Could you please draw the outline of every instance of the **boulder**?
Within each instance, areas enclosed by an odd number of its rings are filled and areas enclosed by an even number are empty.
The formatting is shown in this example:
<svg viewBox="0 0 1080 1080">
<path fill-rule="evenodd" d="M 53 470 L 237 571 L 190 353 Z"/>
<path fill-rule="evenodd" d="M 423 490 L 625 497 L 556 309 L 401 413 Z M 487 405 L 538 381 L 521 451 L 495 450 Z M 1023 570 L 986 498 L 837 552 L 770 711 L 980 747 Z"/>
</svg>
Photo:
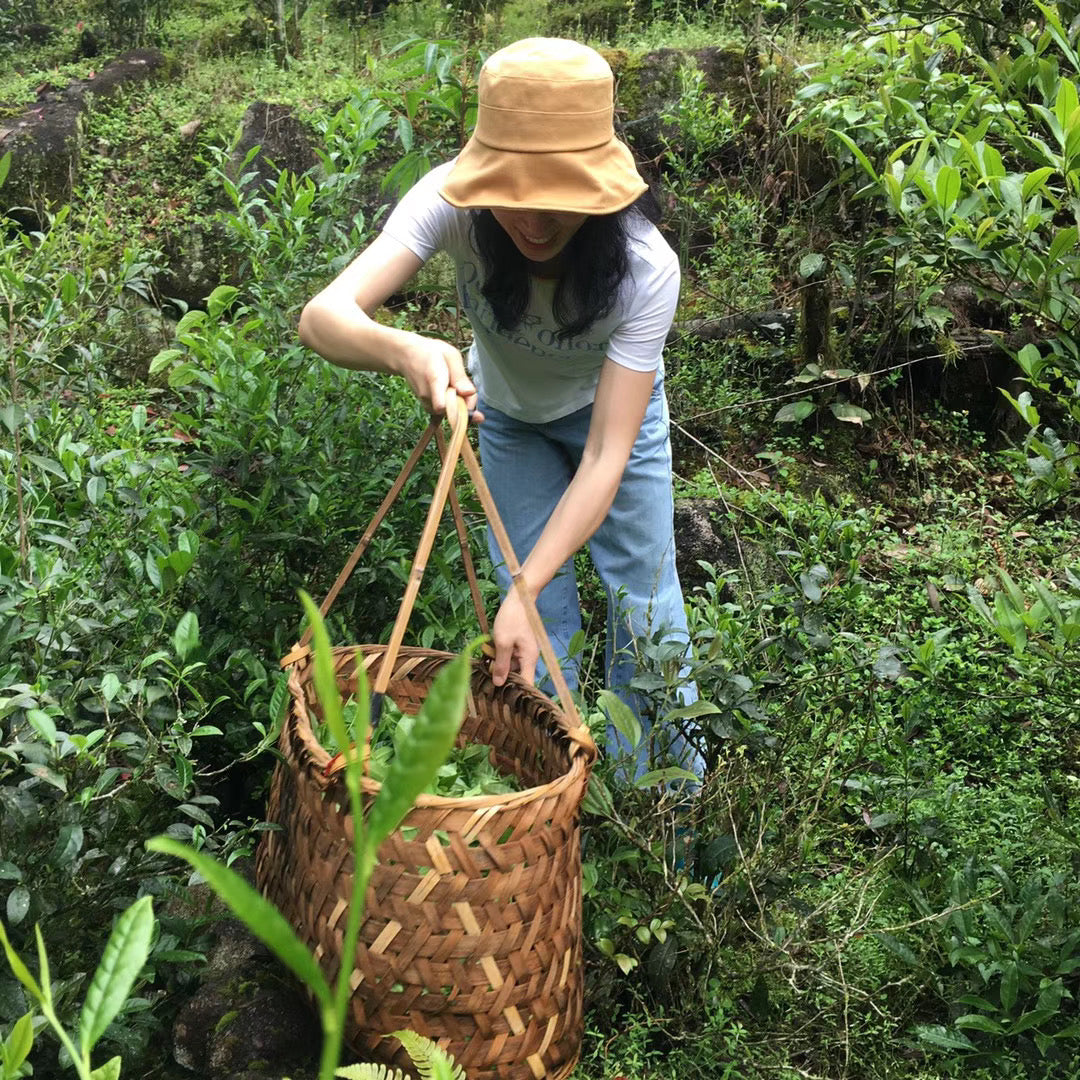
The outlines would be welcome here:
<svg viewBox="0 0 1080 1080">
<path fill-rule="evenodd" d="M 257 102 L 248 107 L 243 118 L 241 133 L 230 158 L 234 180 L 253 172 L 252 183 L 262 190 L 272 188 L 282 170 L 288 170 L 295 174 L 301 174 L 317 164 L 311 130 L 299 120 L 291 106 L 264 102 Z M 259 150 L 245 167 L 244 162 L 255 147 Z"/>
<path fill-rule="evenodd" d="M 683 591 L 687 595 L 700 588 L 709 580 L 709 576 L 699 563 L 704 562 L 711 564 L 719 572 L 739 566 L 738 553 L 732 541 L 718 532 L 715 522 L 725 516 L 726 512 L 721 500 L 695 498 L 676 501 L 674 513 L 674 531 L 676 546 L 676 564 Z"/>
<path fill-rule="evenodd" d="M 10 29 L 4 34 L 4 38 L 13 39 L 21 43 L 32 45 L 41 45 L 46 44 L 55 38 L 59 32 L 56 27 L 40 22 L 34 22 L 26 24 L 18 25 Z"/>
<path fill-rule="evenodd" d="M 664 156 L 669 143 L 678 143 L 681 137 L 673 125 L 664 118 L 675 109 L 681 94 L 680 71 L 687 64 L 695 65 L 704 75 L 703 89 L 720 99 L 728 98 L 739 112 L 748 110 L 751 97 L 747 81 L 747 57 L 742 50 L 712 46 L 696 49 L 663 48 L 638 56 L 622 50 L 609 50 L 604 53 L 617 77 L 619 110 L 627 118 L 621 127 L 640 162 L 656 161 Z"/>
<path fill-rule="evenodd" d="M 162 70 L 166 59 L 158 49 L 137 49 L 122 56 L 91 78 L 75 81 L 62 90 L 43 92 L 39 99 L 11 121 L 0 122 L 0 156 L 9 151 L 12 155 L 10 171 L 2 190 L 3 204 L 7 214 L 27 228 L 41 228 L 47 212 L 70 201 L 79 163 L 81 148 L 79 117 L 93 98 L 109 98 L 122 87 L 147 80 Z"/>
<path fill-rule="evenodd" d="M 321 1044 L 321 1032 L 303 991 L 271 955 L 237 920 L 223 919 L 197 993 L 181 1009 L 173 1025 L 173 1057 L 179 1065 L 207 1080 L 235 1080 L 252 1074 L 263 1078 L 289 1076 L 296 1080 L 313 1075 Z"/>
</svg>

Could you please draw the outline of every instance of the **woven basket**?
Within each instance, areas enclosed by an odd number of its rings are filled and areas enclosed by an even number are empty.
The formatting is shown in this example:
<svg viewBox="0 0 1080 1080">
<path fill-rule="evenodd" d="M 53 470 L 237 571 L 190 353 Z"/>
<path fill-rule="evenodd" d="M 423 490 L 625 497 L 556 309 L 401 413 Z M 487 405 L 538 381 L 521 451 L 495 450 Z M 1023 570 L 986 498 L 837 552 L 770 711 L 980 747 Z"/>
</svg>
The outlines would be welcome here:
<svg viewBox="0 0 1080 1080">
<path fill-rule="evenodd" d="M 498 771 L 517 777 L 522 790 L 513 794 L 456 799 L 422 795 L 397 831 L 382 844 L 371 882 L 354 967 L 346 1039 L 361 1057 L 403 1064 L 383 1035 L 407 1027 L 438 1041 L 465 1069 L 470 1080 L 558 1080 L 574 1069 L 583 1036 L 583 977 L 581 917 L 580 810 L 596 749 L 571 704 L 566 711 L 515 676 L 496 688 L 482 658 L 474 663 L 460 742 L 490 743 Z M 347 910 L 352 890 L 352 829 L 343 774 L 328 771 L 329 755 L 313 735 L 313 717 L 319 717 L 311 654 L 303 641 L 285 658 L 290 696 L 268 808 L 268 819 L 281 827 L 266 833 L 255 860 L 258 884 L 309 944 L 329 979 L 339 971 Z M 366 667 L 370 682 L 408 714 L 419 710 L 438 671 L 454 657 L 448 653 L 399 646 L 408 612 L 400 616 L 389 645 L 363 645 L 333 650 L 338 686 L 345 697 L 355 693 L 357 665 Z M 465 435 L 464 409 L 449 452 L 435 428 L 444 460 L 440 486 L 462 452 L 513 575 L 520 573 Z M 328 607 L 432 433 L 433 424 L 408 463 L 324 605 Z M 448 494 L 461 537 L 465 531 L 451 487 L 437 487 L 424 536 L 431 540 Z M 545 636 L 540 642 L 562 702 L 571 701 Z M 365 778 L 362 797 L 369 807 L 380 785 Z M 417 583 L 426 557 L 424 538 L 412 574 Z"/>
</svg>

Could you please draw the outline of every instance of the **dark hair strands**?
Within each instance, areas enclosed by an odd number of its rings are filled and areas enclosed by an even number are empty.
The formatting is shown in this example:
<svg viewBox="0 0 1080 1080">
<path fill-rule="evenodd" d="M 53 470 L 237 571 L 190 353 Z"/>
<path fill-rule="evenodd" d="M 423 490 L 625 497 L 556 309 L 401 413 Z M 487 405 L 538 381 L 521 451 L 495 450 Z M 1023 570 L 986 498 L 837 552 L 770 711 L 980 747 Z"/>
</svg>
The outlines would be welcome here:
<svg viewBox="0 0 1080 1080">
<path fill-rule="evenodd" d="M 640 215 L 655 221 L 655 203 L 647 191 L 636 203 L 614 214 L 589 216 L 564 248 L 564 272 L 558 281 L 553 300 L 553 314 L 558 327 L 558 339 L 565 340 L 580 335 L 613 310 L 622 284 L 629 270 L 629 226 L 634 217 Z M 531 287 L 529 264 L 489 210 L 473 212 L 473 233 L 476 246 L 484 265 L 484 281 L 481 292 L 491 305 L 498 327 L 505 332 L 519 327 L 529 301 Z"/>
</svg>

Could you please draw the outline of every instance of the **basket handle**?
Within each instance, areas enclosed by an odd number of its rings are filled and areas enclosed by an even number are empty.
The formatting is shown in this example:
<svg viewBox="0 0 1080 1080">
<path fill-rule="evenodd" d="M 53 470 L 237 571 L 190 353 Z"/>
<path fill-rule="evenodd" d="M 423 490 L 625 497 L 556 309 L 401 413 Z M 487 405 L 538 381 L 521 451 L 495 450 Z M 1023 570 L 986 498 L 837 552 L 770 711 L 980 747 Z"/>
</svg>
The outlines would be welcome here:
<svg viewBox="0 0 1080 1080">
<path fill-rule="evenodd" d="M 459 458 L 464 461 L 532 630 L 568 723 L 566 734 L 592 762 L 597 754 L 595 743 L 580 717 L 532 595 L 525 584 L 519 564 L 475 454 L 467 438 L 469 418 L 465 402 L 451 389 L 448 393 L 446 413 L 451 429 L 449 444 L 445 442 L 438 417 L 431 420 L 319 609 L 324 617 L 365 551 L 374 533 L 398 495 L 431 439 L 435 436 L 443 463 L 398 613 L 372 689 L 375 695 L 385 695 L 447 501 L 451 502 L 469 585 L 481 629 L 486 634 L 490 632 L 470 554 L 463 519 L 452 481 Z M 313 630 L 309 625 L 296 647 L 280 662 L 284 668 L 307 654 Z M 484 647 L 489 656 L 494 655 L 490 647 Z"/>
</svg>

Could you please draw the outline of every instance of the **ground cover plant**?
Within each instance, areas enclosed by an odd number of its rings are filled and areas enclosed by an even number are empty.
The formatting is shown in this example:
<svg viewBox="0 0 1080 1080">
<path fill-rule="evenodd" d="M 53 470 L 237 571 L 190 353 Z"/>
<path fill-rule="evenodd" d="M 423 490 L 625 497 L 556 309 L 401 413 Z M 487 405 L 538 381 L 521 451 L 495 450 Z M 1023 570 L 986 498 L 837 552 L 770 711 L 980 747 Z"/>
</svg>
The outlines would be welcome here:
<svg viewBox="0 0 1080 1080">
<path fill-rule="evenodd" d="M 0 244 L 0 333 L 6 352 L 0 404 L 0 915 L 14 951 L 32 957 L 39 924 L 51 966 L 51 1010 L 74 1031 L 114 923 L 141 897 L 153 897 L 157 923 L 138 974 L 96 1042 L 131 1075 L 168 1076 L 165 1031 L 195 984 L 214 929 L 206 911 L 176 904 L 187 880 L 145 840 L 160 833 L 234 865 L 253 850 L 284 693 L 276 665 L 297 632 L 296 589 L 326 590 L 423 426 L 419 409 L 397 381 L 339 372 L 299 348 L 293 327 L 301 305 L 377 229 L 387 198 L 461 142 L 483 54 L 527 32 L 586 34 L 620 70 L 622 97 L 660 125 L 653 174 L 669 239 L 684 259 L 683 332 L 666 354 L 678 492 L 711 542 L 683 553 L 700 706 L 678 705 L 679 654 L 645 642 L 637 681 L 657 714 L 700 740 L 711 770 L 692 805 L 666 790 L 663 776 L 630 787 L 604 762 L 587 804 L 584 857 L 588 1019 L 580 1077 L 1073 1077 L 1080 1052 L 1080 836 L 1080 543 L 1076 529 L 1080 383 L 1076 352 L 1078 14 L 1074 5 L 759 3 L 573 6 L 312 3 L 283 34 L 240 0 L 206 0 L 197 5 L 65 5 L 59 34 L 41 46 L 5 36 L 0 98 L 13 116 L 43 87 L 89 71 L 73 58 L 81 21 L 112 55 L 137 42 L 161 45 L 176 74 L 90 107 L 75 195 L 35 232 L 6 221 Z M 330 633 L 341 642 L 386 639 L 432 486 L 424 463 L 336 606 Z M 317 166 L 258 185 L 256 156 L 229 158 L 238 123 L 255 99 L 291 103 L 310 128 Z M 448 529 L 433 554 L 412 630 L 418 645 L 459 650 L 475 633 L 456 540 Z M 737 80 L 716 91 L 703 56 L 688 52 L 663 101 L 642 103 L 634 66 L 650 48 L 735 44 L 742 51 Z M 436 265 L 383 317 L 460 340 L 453 288 Z M 31 1002 L 17 978 L 0 978 L 4 1076 L 23 1076 Z M 189 306 L 172 291 L 177 243 L 196 235 L 213 283 Z M 638 735 L 592 674 L 580 701 L 600 737 L 609 718 Z M 35 1019 L 34 1076 L 65 1070 Z M 16 4 L 0 13 L 0 33 L 46 16 Z M 592 631 L 578 643 L 585 658 L 604 655 Z M 478 553 L 482 519 L 464 491 Z"/>
</svg>

